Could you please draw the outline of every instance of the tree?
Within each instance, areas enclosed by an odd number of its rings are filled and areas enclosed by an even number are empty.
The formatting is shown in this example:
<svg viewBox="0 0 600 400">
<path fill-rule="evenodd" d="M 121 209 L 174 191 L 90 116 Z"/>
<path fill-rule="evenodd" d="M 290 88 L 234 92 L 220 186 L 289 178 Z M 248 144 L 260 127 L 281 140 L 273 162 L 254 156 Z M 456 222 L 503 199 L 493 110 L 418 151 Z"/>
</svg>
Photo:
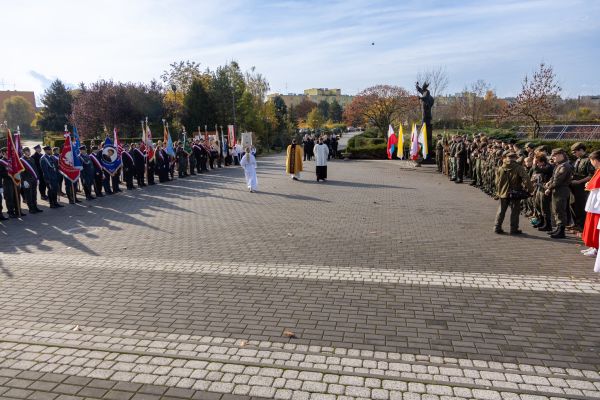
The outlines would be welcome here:
<svg viewBox="0 0 600 400">
<path fill-rule="evenodd" d="M 195 79 L 184 98 L 184 111 L 182 121 L 183 125 L 191 132 L 199 126 L 203 127 L 206 125 L 213 128 L 216 122 L 214 116 L 215 112 L 214 111 L 213 102 L 201 79 Z"/>
<path fill-rule="evenodd" d="M 166 87 L 164 95 L 164 104 L 166 109 L 167 119 L 179 122 L 183 116 L 184 112 L 184 97 L 196 79 L 201 79 L 203 75 L 200 69 L 200 63 L 193 61 L 187 60 L 172 63 L 169 70 L 162 71 L 161 78 Z"/>
<path fill-rule="evenodd" d="M 239 102 L 246 88 L 244 77 L 237 62 L 233 61 L 224 66 L 219 66 L 216 71 L 212 73 L 211 96 L 214 104 L 217 123 L 223 126 L 237 122 L 237 115 L 240 114 Z"/>
<path fill-rule="evenodd" d="M 2 116 L 2 120 L 6 120 L 9 128 L 15 130 L 18 125 L 22 132 L 28 133 L 31 132 L 31 124 L 35 117 L 35 112 L 33 107 L 23 96 L 12 96 L 4 101 L 0 114 Z"/>
<path fill-rule="evenodd" d="M 560 95 L 561 88 L 556 81 L 556 76 L 551 66 L 541 63 L 538 70 L 534 73 L 531 79 L 526 75 L 522 83 L 522 89 L 515 101 L 509 104 L 502 116 L 506 118 L 524 119 L 532 122 L 534 125 L 531 137 L 536 138 L 539 136 L 541 121 L 544 118 L 554 117 L 556 102 Z"/>
<path fill-rule="evenodd" d="M 310 111 L 317 107 L 316 103 L 304 98 L 295 108 L 296 115 L 298 120 L 305 120 Z"/>
<path fill-rule="evenodd" d="M 329 119 L 329 111 L 330 107 L 329 103 L 325 100 L 321 100 L 317 105 L 318 110 L 325 120 Z"/>
<path fill-rule="evenodd" d="M 310 111 L 307 117 L 307 123 L 309 127 L 315 130 L 320 128 L 324 125 L 325 121 L 325 119 L 318 108 L 315 108 L 311 111 Z"/>
<path fill-rule="evenodd" d="M 447 72 L 445 67 L 439 66 L 437 67 L 432 67 L 427 69 L 423 72 L 417 75 L 417 82 L 428 82 L 430 91 L 432 96 L 435 97 L 444 93 L 448 86 L 449 80 Z"/>
<path fill-rule="evenodd" d="M 344 110 L 344 119 L 348 125 L 353 126 L 364 124 L 369 124 L 374 126 L 379 130 L 379 134 L 383 137 L 387 131 L 390 124 L 396 124 L 406 118 L 409 113 L 419 107 L 419 100 L 417 96 L 411 94 L 405 89 L 398 86 L 382 85 L 378 85 L 366 89 L 360 92 Z"/>
<path fill-rule="evenodd" d="M 43 130 L 50 131 L 61 131 L 64 129 L 64 125 L 68 123 L 68 119 L 72 112 L 73 96 L 67 89 L 63 82 L 57 79 L 50 86 L 45 92 L 42 101 L 45 107 L 41 112 L 41 117 L 38 121 L 38 127 Z"/>
<path fill-rule="evenodd" d="M 334 99 L 330 105 L 329 108 L 329 117 L 334 123 L 338 123 L 342 122 L 343 116 L 343 109 L 341 105 Z"/>
</svg>

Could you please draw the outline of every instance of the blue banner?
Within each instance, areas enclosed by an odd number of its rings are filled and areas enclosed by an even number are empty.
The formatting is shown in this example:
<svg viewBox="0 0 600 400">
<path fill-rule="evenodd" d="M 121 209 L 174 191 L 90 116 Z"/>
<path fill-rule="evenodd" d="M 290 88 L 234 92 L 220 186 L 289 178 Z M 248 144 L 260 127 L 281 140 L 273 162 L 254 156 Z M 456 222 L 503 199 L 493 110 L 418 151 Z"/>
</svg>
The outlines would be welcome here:
<svg viewBox="0 0 600 400">
<path fill-rule="evenodd" d="M 118 156 L 118 152 L 111 139 L 108 136 L 103 144 L 101 162 L 103 169 L 109 173 L 110 175 L 114 175 L 118 172 L 122 165 L 122 159 Z"/>
</svg>

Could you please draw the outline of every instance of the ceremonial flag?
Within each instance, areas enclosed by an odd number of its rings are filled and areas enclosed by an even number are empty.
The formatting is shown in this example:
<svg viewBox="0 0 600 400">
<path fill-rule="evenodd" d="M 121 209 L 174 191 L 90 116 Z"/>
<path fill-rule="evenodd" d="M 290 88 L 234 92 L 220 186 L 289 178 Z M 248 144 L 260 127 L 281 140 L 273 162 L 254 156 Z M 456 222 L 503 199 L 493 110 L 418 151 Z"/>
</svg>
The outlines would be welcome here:
<svg viewBox="0 0 600 400">
<path fill-rule="evenodd" d="M 20 184 L 20 173 L 25 169 L 20 159 L 13 138 L 9 128 L 7 132 L 7 160 L 2 162 L 5 163 L 8 175 L 11 177 L 15 184 Z"/>
<path fill-rule="evenodd" d="M 227 140 L 232 146 L 236 144 L 235 135 L 235 129 L 234 125 L 228 125 L 228 131 Z"/>
<path fill-rule="evenodd" d="M 421 127 L 420 132 L 418 138 L 419 143 L 421 146 L 421 150 L 423 159 L 426 159 L 428 155 L 427 133 L 427 128 L 425 123 Z"/>
<path fill-rule="evenodd" d="M 103 145 L 102 152 L 102 156 L 100 161 L 102 165 L 102 168 L 106 171 L 112 176 L 119 172 L 119 171 L 122 166 L 122 159 L 118 156 L 116 148 L 113 143 L 109 137 L 107 137 Z"/>
<path fill-rule="evenodd" d="M 165 149 L 166 153 L 173 157 L 175 157 L 175 152 L 173 146 L 173 142 L 169 130 L 168 132 L 168 128 L 165 124 L 164 130 L 164 134 L 166 138 L 165 142 Z"/>
<path fill-rule="evenodd" d="M 154 160 L 155 156 L 155 151 L 154 146 L 152 140 L 152 136 L 150 128 L 148 124 L 146 126 L 146 140 L 147 160 L 149 161 Z"/>
<path fill-rule="evenodd" d="M 118 158 L 122 158 L 123 147 L 118 139 L 118 135 L 116 127 L 115 127 L 113 131 L 113 143 L 117 151 Z"/>
<path fill-rule="evenodd" d="M 398 142 L 398 146 L 397 157 L 400 159 L 404 159 L 404 142 L 403 127 L 401 123 L 399 127 Z"/>
<path fill-rule="evenodd" d="M 20 158 L 22 155 L 22 150 L 20 130 L 19 126 L 17 126 L 17 131 L 14 135 L 14 144 L 16 149 L 19 156 Z"/>
<path fill-rule="evenodd" d="M 417 160 L 419 151 L 418 134 L 416 126 L 417 125 L 413 123 L 411 134 L 411 141 L 410 156 L 411 160 Z"/>
<path fill-rule="evenodd" d="M 65 140 L 59 159 L 59 170 L 62 175 L 71 182 L 74 183 L 79 177 L 80 173 L 80 169 L 75 167 L 74 160 L 75 160 L 74 155 L 71 139 L 69 132 L 65 132 L 64 136 Z"/>
<path fill-rule="evenodd" d="M 83 167 L 80 155 L 80 138 L 77 131 L 76 127 L 74 125 L 73 130 L 74 141 L 72 143 L 73 164 L 75 168 L 82 170 L 84 168 Z"/>
<path fill-rule="evenodd" d="M 397 145 L 398 141 L 392 126 L 390 123 L 388 130 L 387 145 L 387 151 L 388 159 L 392 159 L 393 153 L 394 155 L 395 148 Z"/>
</svg>

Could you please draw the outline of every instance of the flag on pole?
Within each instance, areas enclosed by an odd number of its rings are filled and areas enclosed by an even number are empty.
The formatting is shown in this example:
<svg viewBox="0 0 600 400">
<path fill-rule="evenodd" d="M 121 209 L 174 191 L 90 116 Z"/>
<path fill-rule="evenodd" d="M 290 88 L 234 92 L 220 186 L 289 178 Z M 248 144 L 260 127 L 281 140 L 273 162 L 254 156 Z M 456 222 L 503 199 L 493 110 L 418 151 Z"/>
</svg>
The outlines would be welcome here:
<svg viewBox="0 0 600 400">
<path fill-rule="evenodd" d="M 400 159 L 404 159 L 404 141 L 403 128 L 402 124 L 399 125 L 398 142 L 398 146 L 397 157 Z"/>
<path fill-rule="evenodd" d="M 73 126 L 73 133 L 74 139 L 72 142 L 72 147 L 73 163 L 74 167 L 80 170 L 84 169 L 83 168 L 82 161 L 80 155 L 80 138 L 78 134 L 78 132 L 75 126 Z"/>
<path fill-rule="evenodd" d="M 387 141 L 387 151 L 388 159 L 392 159 L 398 141 L 392 126 L 390 123 L 388 130 Z"/>
<path fill-rule="evenodd" d="M 20 177 L 20 173 L 25 169 L 19 157 L 17 149 L 16 149 L 13 137 L 9 129 L 7 132 L 7 161 L 1 160 L 5 165 L 7 170 L 8 175 L 11 177 L 15 184 L 19 185 L 21 181 Z"/>
<path fill-rule="evenodd" d="M 234 125 L 228 125 L 228 132 L 227 139 L 228 143 L 232 145 L 232 146 L 236 144 L 235 135 L 235 129 Z"/>
<path fill-rule="evenodd" d="M 71 182 L 75 182 L 78 180 L 80 173 L 80 169 L 75 167 L 74 159 L 75 160 L 71 138 L 69 132 L 65 132 L 64 136 L 65 140 L 59 159 L 59 172 L 67 179 Z"/>
<path fill-rule="evenodd" d="M 411 133 L 411 140 L 410 155 L 410 159 L 413 160 L 417 160 L 419 151 L 418 134 L 416 126 L 417 125 L 413 123 Z"/>
<path fill-rule="evenodd" d="M 427 133 L 427 128 L 425 123 L 421 127 L 418 138 L 418 141 L 421 146 L 421 151 L 423 159 L 426 159 L 428 155 Z"/>
<path fill-rule="evenodd" d="M 165 125 L 164 130 L 164 134 L 166 138 L 165 142 L 165 150 L 167 154 L 173 157 L 175 157 L 175 153 L 173 145 L 173 142 L 167 125 Z"/>
<path fill-rule="evenodd" d="M 122 146 L 118 138 L 118 135 L 116 127 L 114 127 L 113 132 L 113 143 L 117 151 L 118 158 L 122 158 L 123 147 Z"/>
<path fill-rule="evenodd" d="M 122 166 L 122 159 L 118 157 L 117 150 L 112 141 L 110 137 L 106 137 L 102 150 L 102 156 L 100 161 L 104 170 L 112 176 L 119 172 L 119 171 Z"/>
<path fill-rule="evenodd" d="M 146 142 L 147 156 L 147 160 L 150 161 L 154 160 L 155 156 L 155 151 L 154 146 L 152 140 L 152 136 L 150 128 L 148 124 L 146 124 Z"/>
<path fill-rule="evenodd" d="M 14 144 L 16 149 L 19 156 L 20 158 L 22 155 L 22 150 L 20 129 L 18 125 L 17 127 L 17 131 L 14 135 Z"/>
</svg>

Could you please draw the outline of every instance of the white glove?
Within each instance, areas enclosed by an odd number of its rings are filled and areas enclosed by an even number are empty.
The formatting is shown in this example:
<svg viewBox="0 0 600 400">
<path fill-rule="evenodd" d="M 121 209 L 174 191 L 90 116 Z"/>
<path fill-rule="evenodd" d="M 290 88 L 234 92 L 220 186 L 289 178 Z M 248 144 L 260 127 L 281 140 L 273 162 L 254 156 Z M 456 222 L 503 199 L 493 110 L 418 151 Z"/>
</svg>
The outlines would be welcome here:
<svg viewBox="0 0 600 400">
<path fill-rule="evenodd" d="M 23 186 L 25 189 L 29 189 L 30 187 L 29 183 L 26 181 L 23 182 Z"/>
<path fill-rule="evenodd" d="M 3 188 L 0 188 L 0 195 L 4 194 L 3 193 Z"/>
</svg>

